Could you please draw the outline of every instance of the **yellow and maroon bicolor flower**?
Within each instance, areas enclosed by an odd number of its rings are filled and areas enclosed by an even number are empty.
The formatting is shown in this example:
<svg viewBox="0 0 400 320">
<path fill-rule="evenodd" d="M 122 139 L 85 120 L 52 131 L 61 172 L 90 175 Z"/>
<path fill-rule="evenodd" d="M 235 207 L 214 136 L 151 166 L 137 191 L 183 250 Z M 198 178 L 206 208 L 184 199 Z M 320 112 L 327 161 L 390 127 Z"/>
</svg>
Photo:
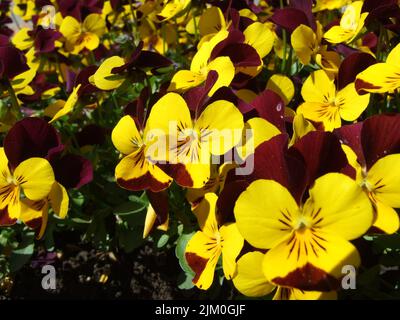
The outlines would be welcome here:
<svg viewBox="0 0 400 320">
<path fill-rule="evenodd" d="M 211 168 L 210 163 L 212 155 L 221 156 L 234 147 L 240 140 L 243 127 L 243 117 L 239 110 L 230 102 L 223 100 L 218 100 L 211 103 L 201 112 L 199 110 L 195 113 L 193 121 L 187 104 L 181 96 L 175 93 L 169 93 L 164 96 L 152 107 L 148 121 L 148 129 L 150 132 L 155 131 L 163 132 L 168 138 L 169 142 L 167 148 L 168 156 L 161 160 L 167 161 L 170 166 L 170 175 L 182 186 L 196 188 L 201 188 L 209 181 L 211 174 Z"/>
<path fill-rule="evenodd" d="M 0 177 L 0 209 L 7 207 L 10 218 L 15 219 L 19 219 L 22 212 L 22 200 L 21 195 L 24 194 L 26 198 L 35 201 L 40 200 L 48 196 L 54 182 L 55 182 L 54 173 L 50 164 L 46 159 L 38 158 L 30 158 L 22 162 L 14 169 L 9 169 L 9 162 L 5 153 L 4 148 L 0 148 L 0 164 L 2 173 Z"/>
<path fill-rule="evenodd" d="M 337 73 L 340 63 L 340 58 L 339 54 L 333 51 L 327 51 L 327 45 L 321 44 L 323 36 L 323 26 L 318 22 L 316 22 L 317 27 L 315 31 L 309 26 L 302 24 L 294 30 L 291 36 L 291 43 L 296 54 L 302 64 L 307 65 L 311 62 L 315 62 L 328 73 Z"/>
<path fill-rule="evenodd" d="M 85 19 L 82 24 L 72 16 L 68 16 L 64 18 L 62 23 L 60 27 L 60 31 L 65 38 L 65 46 L 67 51 L 77 54 L 85 48 L 89 50 L 94 50 L 99 46 L 101 37 L 106 31 L 106 25 L 105 21 L 100 14 L 93 13 L 88 15 Z"/>
<path fill-rule="evenodd" d="M 273 300 L 331 300 L 336 299 L 336 292 L 332 291 L 330 292 L 308 291 L 300 290 L 295 288 L 276 286 L 270 283 L 266 278 L 263 271 L 263 266 L 264 254 L 259 251 L 254 251 L 247 253 L 240 257 L 237 262 L 237 271 L 236 275 L 233 279 L 233 282 L 236 288 L 243 294 L 250 297 L 262 297 L 270 293 L 276 289 Z"/>
<path fill-rule="evenodd" d="M 181 70 L 176 73 L 172 79 L 168 91 L 184 92 L 191 88 L 195 87 L 201 84 L 205 81 L 210 70 L 215 70 L 218 74 L 218 79 L 213 88 L 210 92 L 210 96 L 219 88 L 223 86 L 229 86 L 235 75 L 235 68 L 229 57 L 225 56 L 219 56 L 214 59 L 210 59 L 214 47 L 228 36 L 229 32 L 225 30 L 222 30 L 216 34 L 208 41 L 204 42 L 193 58 L 190 68 L 190 70 Z"/>
<path fill-rule="evenodd" d="M 384 93 L 387 92 L 391 93 L 400 88 L 400 67 L 399 63 L 400 59 L 400 44 L 398 44 L 389 54 L 386 60 L 386 62 L 378 63 L 372 65 L 358 75 L 355 84 L 356 88 L 358 92 Z"/>
<path fill-rule="evenodd" d="M 225 216 L 233 218 L 234 215 L 233 210 L 235 203 L 241 193 L 253 182 L 260 179 L 274 180 L 288 189 L 297 202 L 301 202 L 308 189 L 314 185 L 315 180 L 324 175 L 330 173 L 343 173 L 353 178 L 355 174 L 355 170 L 350 166 L 345 153 L 342 148 L 339 138 L 332 133 L 321 131 L 311 131 L 306 134 L 297 140 L 294 144 L 289 147 L 289 138 L 286 133 L 279 134 L 260 144 L 255 150 L 254 154 L 249 155 L 241 166 L 234 171 L 230 171 L 226 179 L 223 190 L 219 192 L 218 205 L 219 211 Z M 254 168 L 253 171 L 244 175 L 241 171 L 242 167 L 247 168 L 252 164 Z"/>
<path fill-rule="evenodd" d="M 341 90 L 337 90 L 334 81 L 327 74 L 324 70 L 319 70 L 314 72 L 307 78 L 302 87 L 301 93 L 305 102 L 298 106 L 297 113 L 303 114 L 305 118 L 317 122 L 323 123 L 325 130 L 330 131 L 341 126 L 341 119 L 348 121 L 355 121 L 367 107 L 370 99 L 369 95 L 359 95 L 356 90 L 353 82 L 349 84 Z"/>
<path fill-rule="evenodd" d="M 222 265 L 225 277 L 231 280 L 236 270 L 236 259 L 242 249 L 244 242 L 243 238 L 237 228 L 235 223 L 231 223 L 220 226 L 218 223 L 216 208 L 217 196 L 213 193 L 208 193 L 202 201 L 197 205 L 193 211 L 197 218 L 201 230 L 195 233 L 188 243 L 185 252 L 185 256 L 188 263 L 195 273 L 193 282 L 198 288 L 206 290 L 211 286 L 214 278 L 215 268 L 222 254 Z"/>
<path fill-rule="evenodd" d="M 126 115 L 121 119 L 113 130 L 112 135 L 112 140 L 114 145 L 123 157 L 115 169 L 115 174 L 118 184 L 124 188 L 135 191 L 140 190 L 149 189 L 154 192 L 157 192 L 166 189 L 173 180 L 156 164 L 156 159 L 150 157 L 149 151 L 158 143 L 163 141 L 157 141 L 157 136 L 148 135 L 148 123 L 145 128 L 141 129 L 140 122 L 138 127 L 134 119 L 131 115 Z M 160 151 L 166 145 L 160 145 Z"/>
<path fill-rule="evenodd" d="M 239 196 L 234 209 L 236 223 L 241 234 L 253 247 L 268 250 L 263 259 L 262 270 L 267 280 L 276 285 L 295 288 L 310 291 L 331 291 L 339 288 L 343 265 L 352 265 L 356 267 L 360 265 L 360 257 L 356 249 L 349 241 L 361 236 L 371 227 L 373 216 L 373 209 L 367 196 L 356 182 L 348 176 L 337 173 L 329 173 L 317 179 L 309 192 L 309 198 L 304 202 L 297 202 L 286 188 L 274 180 L 256 180 Z"/>
<path fill-rule="evenodd" d="M 3 217 L 7 224 L 15 223 L 17 218 L 35 230 L 38 238 L 42 237 L 47 226 L 48 212 L 50 207 L 59 218 L 64 218 L 68 212 L 69 198 L 66 188 L 78 188 L 92 180 L 93 172 L 91 162 L 77 155 L 69 154 L 60 155 L 64 149 L 56 130 L 43 119 L 31 117 L 21 120 L 12 127 L 4 139 L 4 161 L 8 160 L 8 166 L 3 171 L 6 175 L 11 174 L 13 178 L 8 179 L 17 182 L 21 180 L 19 172 L 27 163 L 30 167 L 26 169 L 36 179 L 41 179 L 36 182 L 35 189 L 38 193 L 44 188 L 40 185 L 45 183 L 48 190 L 44 196 L 38 197 L 27 196 L 23 182 L 18 188 L 23 191 L 25 195 L 20 201 L 20 212 L 19 217 L 12 213 L 16 210 L 10 205 L 6 206 L 7 212 L 3 212 Z"/>
<path fill-rule="evenodd" d="M 399 169 L 400 163 L 400 117 L 396 115 L 380 115 L 369 118 L 362 123 L 342 127 L 336 132 L 345 146 L 345 150 L 351 164 L 356 171 L 355 179 L 368 195 L 374 207 L 375 211 L 373 226 L 374 228 L 389 234 L 395 233 L 399 229 L 400 223 L 398 214 L 394 208 L 400 208 L 400 173 Z"/>
<path fill-rule="evenodd" d="M 363 1 L 355 1 L 347 6 L 338 26 L 334 26 L 325 33 L 324 37 L 328 42 L 337 44 L 343 42 L 347 43 L 351 43 L 357 36 L 361 31 L 364 26 L 365 19 L 367 18 L 368 14 L 367 12 L 362 13 Z"/>
</svg>

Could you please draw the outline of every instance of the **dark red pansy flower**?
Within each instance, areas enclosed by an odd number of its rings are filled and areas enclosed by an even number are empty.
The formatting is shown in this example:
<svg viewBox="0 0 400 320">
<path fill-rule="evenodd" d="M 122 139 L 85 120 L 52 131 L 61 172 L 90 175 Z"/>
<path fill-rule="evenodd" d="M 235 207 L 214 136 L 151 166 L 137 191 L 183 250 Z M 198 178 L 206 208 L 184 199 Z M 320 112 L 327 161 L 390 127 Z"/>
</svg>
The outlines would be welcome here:
<svg viewBox="0 0 400 320">
<path fill-rule="evenodd" d="M 362 122 L 355 124 L 343 126 L 335 130 L 335 134 L 338 136 L 342 143 L 347 145 L 356 153 L 358 160 L 361 166 L 365 166 L 368 171 L 375 163 L 377 161 L 384 156 L 396 153 L 400 153 L 400 115 L 396 114 L 385 114 L 383 115 L 375 115 Z"/>
<path fill-rule="evenodd" d="M 0 35 L 0 79 L 4 78 L 11 79 L 18 75 L 30 69 L 26 62 L 26 58 L 23 52 L 11 45 L 9 41 L 9 38 L 3 35 Z"/>
<path fill-rule="evenodd" d="M 75 188 L 77 189 L 90 182 L 93 180 L 93 168 L 91 162 L 79 155 L 71 154 L 62 155 L 58 154 L 50 159 L 50 162 L 53 168 L 55 176 L 57 182 L 61 183 L 67 189 L 71 188 Z"/>
<path fill-rule="evenodd" d="M 351 54 L 344 59 L 339 68 L 338 77 L 338 90 L 341 90 L 349 84 L 355 81 L 357 75 L 371 65 L 376 63 L 376 59 L 371 55 L 367 53 L 360 52 L 356 52 Z"/>
<path fill-rule="evenodd" d="M 62 152 L 64 147 L 61 143 L 60 137 L 54 127 L 49 124 L 44 120 L 39 118 L 29 117 L 18 121 L 9 131 L 4 140 L 4 150 L 12 168 L 16 168 L 21 162 L 32 157 L 41 157 L 49 160 L 51 157 Z"/>
</svg>

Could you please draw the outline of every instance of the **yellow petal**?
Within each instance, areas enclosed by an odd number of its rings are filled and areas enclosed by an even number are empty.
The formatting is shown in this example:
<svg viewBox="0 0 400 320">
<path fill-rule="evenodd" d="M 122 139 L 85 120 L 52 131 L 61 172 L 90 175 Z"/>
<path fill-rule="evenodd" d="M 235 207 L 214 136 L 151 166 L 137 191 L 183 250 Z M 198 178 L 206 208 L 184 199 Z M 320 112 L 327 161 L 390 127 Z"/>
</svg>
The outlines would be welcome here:
<svg viewBox="0 0 400 320">
<path fill-rule="evenodd" d="M 263 272 L 262 266 L 264 257 L 264 254 L 260 252 L 255 251 L 253 252 L 247 253 L 240 258 L 237 263 L 237 273 L 233 280 L 234 285 L 238 291 L 247 296 L 252 297 L 262 297 L 268 294 L 274 290 L 275 286 L 268 282 Z"/>
<path fill-rule="evenodd" d="M 275 37 L 273 33 L 269 27 L 265 24 L 258 22 L 254 22 L 245 29 L 243 33 L 245 37 L 245 43 L 249 44 L 256 50 L 259 55 L 261 59 L 268 55 L 272 49 L 274 42 Z"/>
<path fill-rule="evenodd" d="M 106 23 L 105 21 L 100 14 L 93 13 L 88 15 L 85 19 L 83 23 L 83 28 L 85 32 L 89 32 L 94 34 L 100 37 L 105 33 L 106 29 Z"/>
<path fill-rule="evenodd" d="M 287 76 L 279 74 L 275 74 L 270 77 L 270 78 L 267 83 L 267 84 L 266 88 L 271 90 L 278 94 L 284 101 L 286 105 L 291 101 L 294 95 L 295 91 L 295 89 L 292 81 Z"/>
<path fill-rule="evenodd" d="M 305 102 L 299 106 L 297 110 L 297 114 L 302 114 L 305 118 L 317 122 L 322 122 L 324 126 L 325 131 L 332 131 L 336 128 L 339 128 L 341 125 L 341 119 L 340 115 L 339 108 L 333 105 L 325 103 L 313 102 Z"/>
<path fill-rule="evenodd" d="M 68 212 L 69 202 L 69 197 L 67 192 L 64 186 L 57 182 L 56 181 L 53 185 L 51 190 L 49 196 L 50 203 L 53 210 L 57 216 L 63 219 L 65 218 Z"/>
<path fill-rule="evenodd" d="M 380 159 L 372 166 L 368 172 L 367 177 L 367 182 L 376 199 L 391 207 L 400 208 L 400 154 L 393 154 L 384 157 Z"/>
<path fill-rule="evenodd" d="M 29 36 L 28 32 L 32 31 L 28 28 L 22 28 L 17 32 L 16 32 L 12 39 L 12 43 L 13 43 L 15 47 L 21 50 L 25 50 L 29 49 L 33 46 L 34 42 L 32 38 Z"/>
<path fill-rule="evenodd" d="M 269 140 L 273 137 L 281 133 L 279 129 L 275 126 L 263 118 L 256 117 L 247 121 L 244 127 L 243 132 L 242 139 L 241 143 L 237 147 L 238 154 L 244 161 L 249 155 L 254 154 L 255 149 L 262 143 Z"/>
<path fill-rule="evenodd" d="M 304 290 L 313 290 L 330 291 L 336 288 L 339 283 L 339 279 L 343 276 L 342 269 L 344 265 L 351 265 L 357 268 L 360 264 L 360 257 L 355 247 L 349 242 L 335 235 L 321 232 L 316 233 L 312 236 L 310 231 L 306 230 L 303 234 L 299 234 L 288 237 L 276 246 L 269 250 L 265 255 L 263 262 L 263 268 L 264 274 L 269 281 L 277 285 L 292 287 Z"/>
<path fill-rule="evenodd" d="M 80 24 L 75 18 L 71 16 L 68 16 L 64 18 L 60 27 L 60 31 L 66 39 L 70 41 L 71 42 L 76 42 L 81 33 L 81 28 Z"/>
<path fill-rule="evenodd" d="M 14 172 L 14 176 L 16 181 L 22 188 L 26 197 L 32 200 L 40 200 L 46 197 L 50 192 L 53 185 L 55 181 L 54 174 L 53 170 L 50 164 L 46 159 L 40 158 L 29 158 L 18 165 Z"/>
<path fill-rule="evenodd" d="M 216 82 L 212 88 L 207 95 L 211 96 L 220 88 L 224 86 L 229 86 L 231 83 L 235 75 L 235 68 L 229 57 L 218 57 L 209 63 L 207 67 L 209 71 L 212 70 L 216 71 L 218 74 L 218 78 Z"/>
<path fill-rule="evenodd" d="M 213 34 L 218 32 L 226 27 L 225 19 L 221 9 L 215 6 L 206 9 L 201 16 L 198 24 L 201 37 L 202 36 L 210 34 Z"/>
<path fill-rule="evenodd" d="M 367 107 L 369 103 L 370 99 L 370 94 L 358 95 L 358 94 L 355 88 L 354 83 L 351 83 L 337 93 L 336 101 L 336 105 L 338 105 L 341 118 L 347 121 L 353 121 L 357 119 Z"/>
<path fill-rule="evenodd" d="M 207 76 L 201 73 L 198 73 L 187 70 L 181 70 L 174 74 L 174 75 L 168 88 L 168 91 L 183 92 L 187 91 L 189 89 L 197 86 L 204 82 Z"/>
<path fill-rule="evenodd" d="M 223 269 L 225 277 L 229 280 L 233 278 L 236 272 L 236 259 L 240 253 L 242 249 L 244 244 L 244 240 L 242 236 L 239 232 L 235 223 L 231 223 L 222 226 L 219 230 L 221 242 L 222 256 Z"/>
<path fill-rule="evenodd" d="M 400 70 L 399 66 L 387 63 L 378 63 L 369 67 L 365 70 L 358 74 L 356 81 L 357 90 L 361 90 L 373 93 L 379 93 L 392 92 L 400 87 Z"/>
<path fill-rule="evenodd" d="M 294 116 L 293 123 L 293 135 L 289 145 L 294 145 L 297 141 L 308 133 L 316 130 L 312 123 L 310 121 L 306 120 L 304 116 L 302 116 L 304 115 L 299 113 Z"/>
<path fill-rule="evenodd" d="M 400 225 L 399 216 L 397 212 L 391 207 L 380 201 L 375 199 L 374 202 L 376 212 L 376 216 L 374 221 L 373 226 L 379 229 L 388 234 L 392 234 L 399 230 Z"/>
<path fill-rule="evenodd" d="M 236 202 L 234 210 L 237 225 L 240 232 L 248 242 L 256 248 L 267 249 L 274 247 L 277 243 L 281 242 L 290 232 L 292 218 L 297 216 L 299 209 L 294 199 L 287 189 L 278 183 L 272 180 L 258 180 L 251 183 L 249 187 L 240 195 Z"/>
<path fill-rule="evenodd" d="M 51 123 L 63 116 L 71 112 L 74 108 L 79 98 L 78 93 L 79 88 L 80 90 L 81 84 L 80 84 L 76 87 L 75 87 L 67 100 L 63 108 L 59 110 L 49 122 L 50 123 Z"/>
<path fill-rule="evenodd" d="M 102 90 L 112 90 L 119 87 L 123 83 L 124 79 L 123 77 L 116 79 L 111 80 L 106 77 L 115 77 L 116 75 L 112 73 L 113 68 L 119 67 L 125 64 L 124 59 L 118 56 L 112 56 L 112 57 L 105 59 L 94 74 L 93 76 L 94 84 L 96 87 Z"/>
<path fill-rule="evenodd" d="M 173 93 L 168 93 L 157 101 L 152 108 L 146 126 L 149 131 L 158 131 L 165 134 L 176 134 L 176 132 L 170 132 L 171 130 L 175 131 L 178 125 L 184 128 L 192 128 L 192 122 L 189 109 L 185 101 L 179 94 Z"/>
<path fill-rule="evenodd" d="M 185 256 L 188 263 L 195 273 L 196 274 L 192 282 L 200 289 L 206 290 L 212 285 L 216 265 L 221 254 L 221 249 L 216 240 L 211 238 L 202 232 L 196 232 L 188 243 L 185 252 Z"/>
<path fill-rule="evenodd" d="M 137 150 L 141 147 L 143 143 L 142 138 L 136 126 L 136 124 L 132 117 L 127 115 L 121 118 L 117 124 L 114 128 L 112 132 L 111 138 L 114 145 L 118 151 L 125 155 L 131 154 L 133 152 Z"/>
<path fill-rule="evenodd" d="M 329 173 L 317 179 L 312 189 L 310 189 L 310 196 L 304 206 L 303 211 L 315 220 L 322 220 L 316 223 L 320 229 L 345 239 L 350 240 L 357 238 L 364 234 L 372 225 L 373 215 L 373 209 L 367 195 L 362 189 L 354 180 L 343 174 L 335 173 Z"/>
<path fill-rule="evenodd" d="M 195 127 L 200 133 L 202 146 L 210 150 L 211 153 L 217 155 L 222 155 L 237 145 L 240 140 L 244 124 L 243 121 L 243 116 L 239 110 L 230 102 L 223 100 L 218 100 L 207 106 L 195 123 Z"/>
<path fill-rule="evenodd" d="M 334 82 L 332 79 L 330 79 L 324 70 L 319 70 L 314 72 L 307 78 L 302 87 L 301 94 L 305 102 L 309 102 L 328 103 L 335 98 L 336 90 Z"/>
<path fill-rule="evenodd" d="M 309 291 L 305 291 L 297 289 L 281 287 L 278 288 L 272 300 L 337 300 L 337 293 L 334 291 L 327 292 Z"/>
<path fill-rule="evenodd" d="M 310 62 L 315 50 L 318 48 L 319 44 L 317 41 L 317 37 L 313 30 L 307 26 L 302 24 L 296 28 L 293 32 L 291 36 L 291 41 L 293 48 L 301 63 L 307 66 Z"/>
</svg>

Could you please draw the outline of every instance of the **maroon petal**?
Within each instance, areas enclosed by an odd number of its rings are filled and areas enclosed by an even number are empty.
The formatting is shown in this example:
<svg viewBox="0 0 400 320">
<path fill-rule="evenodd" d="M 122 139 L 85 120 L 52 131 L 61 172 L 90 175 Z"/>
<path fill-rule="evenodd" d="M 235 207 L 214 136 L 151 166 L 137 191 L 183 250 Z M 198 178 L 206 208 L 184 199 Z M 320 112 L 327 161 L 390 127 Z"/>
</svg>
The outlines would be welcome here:
<svg viewBox="0 0 400 320">
<path fill-rule="evenodd" d="M 342 89 L 349 84 L 355 81 L 357 75 L 371 65 L 376 63 L 376 59 L 369 54 L 361 52 L 357 52 L 350 55 L 345 58 L 341 64 L 339 68 L 338 80 L 338 84 L 339 90 Z"/>
<path fill-rule="evenodd" d="M 100 90 L 89 82 L 89 78 L 98 70 L 97 66 L 93 65 L 94 66 L 89 66 L 81 70 L 77 76 L 76 77 L 74 87 L 76 87 L 80 84 L 82 85 L 78 91 L 78 95 L 81 96 L 85 94 L 90 94 L 95 92 L 100 91 Z"/>
<path fill-rule="evenodd" d="M 55 157 L 51 160 L 51 164 L 54 170 L 55 176 L 57 181 L 63 185 L 66 189 L 73 188 L 79 188 L 88 183 L 92 181 L 93 177 L 93 169 L 92 165 L 90 161 L 78 155 L 70 154 L 60 157 Z"/>
<path fill-rule="evenodd" d="M 218 220 L 219 226 L 229 222 L 234 222 L 234 207 L 237 200 L 241 193 L 249 186 L 250 182 L 245 180 L 239 180 L 225 185 L 218 198 L 217 203 L 218 216 Z"/>
<path fill-rule="evenodd" d="M 76 134 L 76 139 L 80 147 L 86 146 L 89 145 L 102 145 L 105 141 L 105 134 L 106 130 L 102 127 L 96 124 L 89 124 Z"/>
<path fill-rule="evenodd" d="M 358 123 L 344 126 L 335 130 L 334 134 L 339 138 L 340 142 L 348 146 L 356 153 L 358 161 L 361 165 L 365 164 L 364 154 L 361 143 L 361 134 L 363 125 L 363 121 Z"/>
<path fill-rule="evenodd" d="M 160 54 L 155 52 L 143 50 L 138 57 L 135 64 L 136 67 L 141 69 L 152 68 L 153 70 L 170 66 L 172 63 L 172 61 Z"/>
<path fill-rule="evenodd" d="M 279 95 L 272 90 L 266 89 L 259 95 L 250 103 L 256 110 L 258 113 L 259 117 L 263 118 L 268 121 L 275 125 L 281 132 L 285 132 L 285 128 L 284 115 L 285 105 L 283 101 Z"/>
<path fill-rule="evenodd" d="M 247 178 L 250 182 L 259 179 L 271 179 L 277 181 L 288 189 L 296 200 L 300 203 L 303 194 L 305 189 L 307 180 L 305 163 L 304 163 L 303 159 L 296 154 L 290 154 L 287 152 L 288 142 L 288 136 L 285 134 L 281 134 L 259 145 L 256 149 L 254 155 L 250 156 L 247 158 L 244 166 L 248 168 L 251 164 L 252 161 L 254 165 L 254 170 Z"/>
<path fill-rule="evenodd" d="M 218 73 L 212 69 L 208 74 L 204 85 L 194 88 L 190 89 L 185 93 L 184 98 L 187 103 L 190 110 L 195 114 L 200 115 L 202 111 L 201 109 L 205 104 L 208 98 L 208 94 L 216 82 L 218 78 Z"/>
<path fill-rule="evenodd" d="M 146 193 L 147 197 L 157 216 L 156 223 L 155 221 L 154 227 L 156 227 L 163 224 L 168 220 L 169 214 L 169 207 L 168 192 L 166 191 L 157 192 L 153 192 L 150 190 L 146 190 Z"/>
<path fill-rule="evenodd" d="M 54 151 L 61 152 L 63 148 L 58 134 L 54 128 L 44 120 L 39 118 L 35 118 L 26 118 L 16 123 L 9 131 L 4 140 L 4 149 L 10 164 L 12 168 L 16 168 L 18 164 L 27 159 L 33 157 L 37 157 L 48 158 Z"/>
<path fill-rule="evenodd" d="M 320 131 L 314 131 L 309 133 L 296 142 L 294 146 L 289 149 L 289 153 L 303 159 L 306 165 L 308 179 L 307 186 L 311 187 L 315 180 L 322 175 L 332 172 L 341 172 L 348 164 L 347 158 L 342 148 L 339 140 L 333 133 Z"/>
<path fill-rule="evenodd" d="M 34 45 L 36 53 L 36 54 L 52 52 L 55 48 L 55 41 L 63 36 L 60 32 L 50 29 L 42 29 L 37 32 L 34 42 Z"/>
<path fill-rule="evenodd" d="M 306 14 L 301 10 L 294 8 L 286 8 L 282 9 L 277 9 L 274 13 L 272 17 L 270 18 L 272 22 L 291 33 L 299 26 L 302 24 L 309 26 L 309 21 Z"/>
<path fill-rule="evenodd" d="M 217 57 L 222 56 L 224 55 L 220 52 L 225 49 L 227 47 L 234 44 L 244 43 L 245 38 L 242 32 L 238 30 L 233 30 L 231 31 L 230 31 L 226 39 L 223 40 L 215 46 L 210 56 L 210 61 L 214 60 Z"/>
<path fill-rule="evenodd" d="M 219 51 L 218 56 L 228 56 L 232 62 L 235 67 L 253 67 L 261 65 L 261 59 L 259 55 L 255 49 L 251 46 L 247 44 L 243 43 L 236 43 L 234 44 L 230 44 L 224 47 L 223 49 Z"/>
<path fill-rule="evenodd" d="M 309 26 L 314 30 L 316 30 L 316 23 L 315 18 L 312 12 L 313 2 L 313 0 L 290 0 L 290 6 L 296 9 L 303 11 L 306 16 L 308 20 Z"/>
<path fill-rule="evenodd" d="M 361 142 L 364 154 L 367 169 L 371 168 L 376 161 L 389 154 L 400 153 L 400 114 L 388 114 L 386 115 L 378 115 L 371 117 L 364 121 L 361 134 Z"/>
<path fill-rule="evenodd" d="M 0 210 L 0 227 L 9 226 L 14 225 L 17 221 L 17 219 L 13 219 L 9 217 L 8 211 L 7 207 L 5 208 Z"/>
<path fill-rule="evenodd" d="M 5 77 L 9 79 L 13 78 L 17 75 L 29 70 L 29 66 L 27 65 L 25 55 L 21 51 L 14 47 L 10 46 L 0 46 L 0 78 Z"/>
<path fill-rule="evenodd" d="M 252 112 L 251 111 L 254 111 L 254 107 L 250 104 L 247 103 L 238 97 L 232 89 L 227 87 L 220 87 L 208 101 L 207 103 L 210 104 L 215 101 L 219 100 L 223 100 L 228 101 L 232 103 L 240 110 L 243 115 L 244 113 L 246 120 L 250 117 L 257 116 L 257 114 Z M 251 115 L 248 113 L 252 113 Z"/>
</svg>

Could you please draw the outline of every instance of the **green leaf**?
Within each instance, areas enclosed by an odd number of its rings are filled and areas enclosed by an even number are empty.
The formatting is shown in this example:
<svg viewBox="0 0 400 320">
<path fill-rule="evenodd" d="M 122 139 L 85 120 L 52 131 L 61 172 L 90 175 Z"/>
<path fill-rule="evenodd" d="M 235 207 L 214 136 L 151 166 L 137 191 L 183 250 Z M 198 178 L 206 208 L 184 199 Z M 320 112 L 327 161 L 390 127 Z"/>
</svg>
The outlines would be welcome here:
<svg viewBox="0 0 400 320">
<path fill-rule="evenodd" d="M 34 238 L 35 236 L 33 231 L 28 231 L 22 235 L 22 240 L 17 249 L 13 250 L 12 254 L 10 256 L 10 268 L 11 272 L 15 272 L 22 268 L 30 259 L 34 251 Z"/>
<path fill-rule="evenodd" d="M 194 232 L 187 234 L 183 234 L 178 238 L 177 243 L 175 250 L 176 257 L 178 258 L 180 266 L 185 273 L 194 277 L 195 274 L 188 264 L 185 257 L 185 251 L 188 241 L 191 239 L 195 232 Z"/>
<path fill-rule="evenodd" d="M 164 247 L 168 242 L 170 238 L 171 237 L 167 234 L 165 233 L 161 235 L 158 240 L 156 246 L 157 244 L 157 248 L 160 249 Z"/>
<path fill-rule="evenodd" d="M 193 282 L 192 281 L 194 277 L 195 276 L 184 272 L 181 272 L 178 276 L 178 280 L 177 278 L 178 284 L 178 288 L 182 290 L 189 290 L 193 288 L 194 286 Z"/>
</svg>

